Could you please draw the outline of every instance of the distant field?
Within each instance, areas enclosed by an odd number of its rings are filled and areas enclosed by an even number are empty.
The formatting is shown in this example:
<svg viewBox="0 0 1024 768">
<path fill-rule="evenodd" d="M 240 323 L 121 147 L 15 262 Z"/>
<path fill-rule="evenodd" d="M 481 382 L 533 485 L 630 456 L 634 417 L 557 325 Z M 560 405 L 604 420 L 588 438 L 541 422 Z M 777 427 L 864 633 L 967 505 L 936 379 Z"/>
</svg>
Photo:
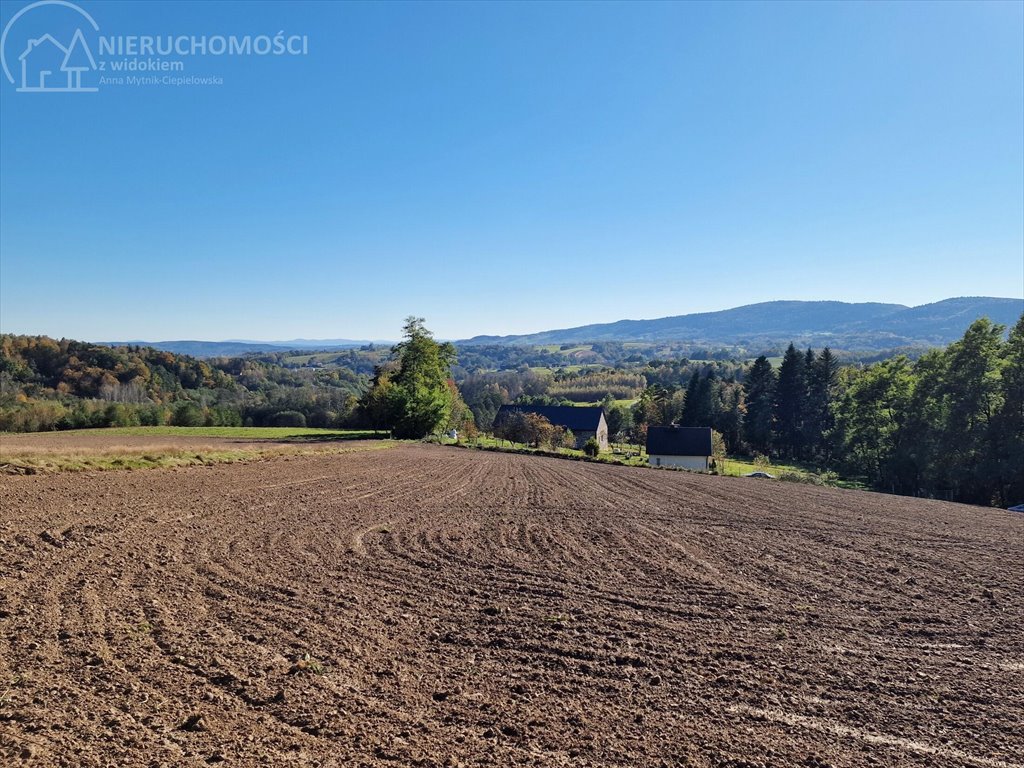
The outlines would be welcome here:
<svg viewBox="0 0 1024 768">
<path fill-rule="evenodd" d="M 31 440 L 37 435 L 44 435 L 55 438 L 61 436 L 92 435 L 106 437 L 133 436 L 171 436 L 267 439 L 282 440 L 314 437 L 324 439 L 354 439 L 374 437 L 375 433 L 371 430 L 342 430 L 311 428 L 273 427 L 190 427 L 156 426 L 154 427 L 129 427 L 94 429 L 72 430 L 56 432 L 14 434 L 0 433 L 0 440 Z"/>
<path fill-rule="evenodd" d="M 593 350 L 593 344 L 583 344 L 577 345 L 563 349 L 561 345 L 557 344 L 550 344 L 536 347 L 536 349 L 551 353 L 560 353 L 566 355 Z"/>
<path fill-rule="evenodd" d="M 137 469 L 237 462 L 267 458 L 272 456 L 337 453 L 383 447 L 389 443 L 371 441 L 374 433 L 370 431 L 281 428 L 235 428 L 135 427 L 20 434 L 0 434 L 0 473 L 15 474 L 118 469 Z"/>
<path fill-rule="evenodd" d="M 628 408 L 632 407 L 638 400 L 638 398 L 631 398 L 627 399 L 615 399 L 613 405 Z M 576 402 L 575 405 L 582 407 L 594 407 L 602 405 L 602 401 L 592 401 L 590 402 Z"/>
<path fill-rule="evenodd" d="M 312 360 L 316 360 L 322 363 L 332 362 L 339 357 L 339 353 L 335 351 L 331 352 L 304 354 L 289 356 L 283 359 L 285 364 L 298 365 L 304 365 Z"/>
<path fill-rule="evenodd" d="M 605 367 L 604 365 L 595 363 L 590 363 L 586 364 L 577 364 L 561 365 L 553 367 L 547 366 L 543 366 L 531 367 L 531 371 L 542 374 L 545 373 L 554 373 L 558 371 L 569 373 L 577 373 L 585 370 Z"/>
</svg>

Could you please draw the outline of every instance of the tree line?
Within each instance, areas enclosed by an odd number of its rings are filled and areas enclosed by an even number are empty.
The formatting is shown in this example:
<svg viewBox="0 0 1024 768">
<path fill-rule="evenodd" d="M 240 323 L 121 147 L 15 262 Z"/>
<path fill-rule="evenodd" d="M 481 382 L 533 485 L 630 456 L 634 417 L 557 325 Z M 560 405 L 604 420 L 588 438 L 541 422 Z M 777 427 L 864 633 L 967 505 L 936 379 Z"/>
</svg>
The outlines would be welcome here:
<svg viewBox="0 0 1024 768">
<path fill-rule="evenodd" d="M 357 418 L 358 397 L 366 390 L 368 378 L 344 369 L 316 370 L 291 370 L 252 358 L 219 358 L 203 360 L 141 346 L 110 347 L 72 340 L 0 334 L 0 431 L 36 431 L 117 426 L 152 426 L 169 424 L 183 426 L 302 426 L 333 427 L 350 426 Z"/>
<path fill-rule="evenodd" d="M 899 356 L 869 365 L 841 365 L 829 349 L 800 351 L 790 344 L 777 371 L 763 355 L 735 377 L 722 378 L 715 367 L 693 372 L 686 386 L 648 386 L 633 407 L 631 438 L 641 442 L 647 425 L 676 423 L 685 426 L 709 426 L 721 434 L 728 452 L 803 462 L 862 480 L 876 489 L 902 494 L 932 496 L 971 503 L 1005 505 L 1024 502 L 1024 316 L 1006 336 L 1004 328 L 983 318 L 972 324 L 961 339 L 946 348 L 928 351 L 915 361 Z"/>
<path fill-rule="evenodd" d="M 962 338 L 945 349 L 930 351 L 913 363 L 901 356 L 861 369 L 842 369 L 825 438 L 835 453 L 830 458 L 844 472 L 863 476 L 878 489 L 907 494 L 926 494 L 965 502 L 1006 506 L 1024 502 L 1024 316 L 1004 339 L 1004 329 L 984 319 L 974 322 Z"/>
<path fill-rule="evenodd" d="M 720 434 L 727 452 L 802 462 L 842 473 L 882 490 L 984 504 L 1007 504 L 1024 502 L 1024 316 L 1009 333 L 985 319 L 974 322 L 959 341 L 911 360 L 902 355 L 867 365 L 841 365 L 830 349 L 799 351 L 790 343 L 777 370 L 764 355 L 747 365 L 734 361 L 653 360 L 627 371 L 607 370 L 555 375 L 528 370 L 468 373 L 456 384 L 456 348 L 434 340 L 421 317 L 406 320 L 402 339 L 368 376 L 342 368 L 288 368 L 259 357 L 201 360 L 143 347 L 109 347 L 37 336 L 0 335 L 0 431 L 22 431 L 147 424 L 355 427 L 387 428 L 397 437 L 418 437 L 455 428 L 463 433 L 491 429 L 499 407 L 509 402 L 563 404 L 565 394 L 594 396 L 604 388 L 603 404 L 612 440 L 643 443 L 648 425 L 710 426 Z M 537 441 L 553 445 L 566 438 L 533 425 L 519 425 Z M 642 387 L 634 404 L 626 405 L 613 396 Z"/>
</svg>

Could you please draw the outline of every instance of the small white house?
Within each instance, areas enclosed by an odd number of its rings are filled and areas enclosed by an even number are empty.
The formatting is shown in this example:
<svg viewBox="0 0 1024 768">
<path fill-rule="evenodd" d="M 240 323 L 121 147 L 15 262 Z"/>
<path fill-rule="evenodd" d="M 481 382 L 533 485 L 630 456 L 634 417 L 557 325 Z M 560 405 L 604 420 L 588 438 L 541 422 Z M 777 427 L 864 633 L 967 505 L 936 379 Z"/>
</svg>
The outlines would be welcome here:
<svg viewBox="0 0 1024 768">
<path fill-rule="evenodd" d="M 712 432 L 710 427 L 653 426 L 648 428 L 646 448 L 650 465 L 678 467 L 693 470 L 705 471 L 709 469 L 712 452 Z"/>
</svg>

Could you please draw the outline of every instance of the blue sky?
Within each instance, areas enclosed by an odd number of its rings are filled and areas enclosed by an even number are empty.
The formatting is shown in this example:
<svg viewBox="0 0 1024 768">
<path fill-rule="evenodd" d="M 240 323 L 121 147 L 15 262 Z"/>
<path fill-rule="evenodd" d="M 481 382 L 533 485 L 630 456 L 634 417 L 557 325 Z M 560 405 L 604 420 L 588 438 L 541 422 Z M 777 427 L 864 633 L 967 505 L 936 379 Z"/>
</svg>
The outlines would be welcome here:
<svg viewBox="0 0 1024 768">
<path fill-rule="evenodd" d="M 105 36 L 306 35 L 307 55 L 146 57 L 185 61 L 182 75 L 222 78 L 221 85 L 101 85 L 96 93 L 20 93 L 4 78 L 0 86 L 0 329 L 86 339 L 395 338 L 405 315 L 421 314 L 440 337 L 526 332 L 627 318 L 651 318 L 777 299 L 830 299 L 918 304 L 958 295 L 1024 295 L 1024 3 L 632 3 L 469 3 L 83 2 Z M 23 42 L 47 31 L 66 42 L 82 23 L 79 14 L 59 5 L 29 11 L 12 24 L 4 53 L 15 76 Z M 0 18 L 4 25 L 27 3 L 3 1 Z"/>
</svg>

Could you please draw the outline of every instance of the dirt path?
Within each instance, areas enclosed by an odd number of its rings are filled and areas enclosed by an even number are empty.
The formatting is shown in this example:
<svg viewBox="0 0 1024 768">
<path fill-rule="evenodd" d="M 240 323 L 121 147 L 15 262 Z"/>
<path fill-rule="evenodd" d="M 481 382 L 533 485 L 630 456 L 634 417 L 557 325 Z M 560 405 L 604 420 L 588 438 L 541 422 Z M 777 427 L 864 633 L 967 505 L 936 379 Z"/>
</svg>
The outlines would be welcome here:
<svg viewBox="0 0 1024 768">
<path fill-rule="evenodd" d="M 37 765 L 556 766 L 1024 766 L 1024 517 L 1000 511 L 855 492 L 412 445 L 387 450 L 184 469 L 0 478 L 0 762 Z"/>
</svg>

